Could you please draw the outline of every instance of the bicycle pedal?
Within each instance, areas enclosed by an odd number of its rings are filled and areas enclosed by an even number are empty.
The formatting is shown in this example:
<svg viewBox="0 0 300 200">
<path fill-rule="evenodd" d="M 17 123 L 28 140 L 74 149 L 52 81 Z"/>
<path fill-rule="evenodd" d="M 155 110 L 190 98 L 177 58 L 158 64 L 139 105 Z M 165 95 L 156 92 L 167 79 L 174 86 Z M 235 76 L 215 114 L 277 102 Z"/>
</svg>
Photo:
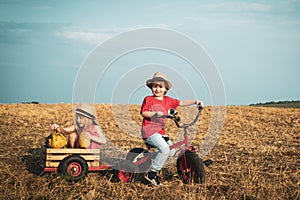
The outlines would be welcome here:
<svg viewBox="0 0 300 200">
<path fill-rule="evenodd" d="M 212 164 L 213 164 L 213 161 L 210 159 L 203 161 L 204 165 L 207 167 Z"/>
</svg>

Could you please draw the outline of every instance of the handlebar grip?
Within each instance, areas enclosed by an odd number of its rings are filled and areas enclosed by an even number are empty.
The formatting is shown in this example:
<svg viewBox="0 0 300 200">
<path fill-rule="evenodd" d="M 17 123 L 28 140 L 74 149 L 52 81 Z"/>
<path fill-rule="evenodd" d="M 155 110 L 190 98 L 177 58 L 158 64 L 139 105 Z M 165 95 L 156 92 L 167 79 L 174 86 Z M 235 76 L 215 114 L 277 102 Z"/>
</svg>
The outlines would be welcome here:
<svg viewBox="0 0 300 200">
<path fill-rule="evenodd" d="M 177 114 L 177 112 L 174 108 L 170 108 L 168 111 L 168 115 L 173 116 Z"/>
<path fill-rule="evenodd" d="M 202 105 L 198 105 L 197 104 L 198 108 L 199 111 L 203 109 L 203 106 Z"/>
</svg>

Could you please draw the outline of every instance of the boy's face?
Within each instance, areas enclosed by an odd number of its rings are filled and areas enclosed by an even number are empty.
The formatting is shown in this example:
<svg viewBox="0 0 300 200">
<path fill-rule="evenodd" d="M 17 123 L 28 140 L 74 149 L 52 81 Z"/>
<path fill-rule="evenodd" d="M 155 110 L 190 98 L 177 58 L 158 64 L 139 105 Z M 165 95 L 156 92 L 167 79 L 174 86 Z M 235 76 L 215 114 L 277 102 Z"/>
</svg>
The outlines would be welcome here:
<svg viewBox="0 0 300 200">
<path fill-rule="evenodd" d="M 165 88 L 165 83 L 163 82 L 154 82 L 153 84 L 152 82 L 152 86 L 151 88 L 152 92 L 155 97 L 161 97 L 165 95 L 167 91 L 166 86 Z"/>
</svg>

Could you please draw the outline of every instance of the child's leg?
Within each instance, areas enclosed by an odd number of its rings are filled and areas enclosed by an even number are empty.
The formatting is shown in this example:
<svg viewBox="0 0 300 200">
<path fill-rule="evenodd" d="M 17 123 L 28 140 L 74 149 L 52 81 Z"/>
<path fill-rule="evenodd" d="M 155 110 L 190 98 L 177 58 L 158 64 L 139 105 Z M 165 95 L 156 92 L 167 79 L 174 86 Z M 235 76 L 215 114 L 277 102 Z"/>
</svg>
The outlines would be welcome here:
<svg viewBox="0 0 300 200">
<path fill-rule="evenodd" d="M 170 156 L 174 156 L 175 154 L 175 149 L 170 149 L 169 157 Z M 168 140 L 167 143 L 169 146 L 173 145 L 172 141 L 170 140 Z"/>
<path fill-rule="evenodd" d="M 167 143 L 163 138 L 161 135 L 161 134 L 156 133 L 150 137 L 146 140 L 146 142 L 158 148 L 159 150 L 158 154 L 157 155 L 154 159 L 152 165 L 150 169 L 150 171 L 156 172 L 161 170 L 167 159 L 169 155 L 170 151 L 169 145 Z"/>
<path fill-rule="evenodd" d="M 78 134 L 77 133 L 73 133 L 69 135 L 68 139 L 68 143 L 71 148 L 74 148 L 77 140 L 78 138 Z"/>
</svg>

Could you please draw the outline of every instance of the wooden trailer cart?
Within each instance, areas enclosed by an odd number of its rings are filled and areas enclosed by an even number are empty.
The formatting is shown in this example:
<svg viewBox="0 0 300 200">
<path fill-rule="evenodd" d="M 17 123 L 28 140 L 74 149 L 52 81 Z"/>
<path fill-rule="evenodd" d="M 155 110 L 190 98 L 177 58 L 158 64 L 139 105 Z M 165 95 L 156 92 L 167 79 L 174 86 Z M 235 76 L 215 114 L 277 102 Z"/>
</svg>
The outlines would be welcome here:
<svg viewBox="0 0 300 200">
<path fill-rule="evenodd" d="M 84 179 L 89 171 L 93 171 L 110 170 L 112 169 L 112 165 L 100 165 L 100 149 L 92 149 L 70 148 L 62 148 L 58 149 L 52 148 L 46 148 L 44 145 L 43 149 L 44 165 L 44 172 L 58 172 L 65 178 L 70 181 L 78 181 Z"/>
<path fill-rule="evenodd" d="M 43 154 L 44 164 L 44 172 L 57 172 L 61 174 L 66 180 L 71 181 L 79 181 L 84 179 L 89 171 L 93 171 L 112 170 L 112 179 L 115 181 L 129 182 L 133 181 L 134 174 L 132 168 L 136 171 L 138 171 L 137 167 L 132 161 L 126 160 L 122 160 L 116 164 L 110 165 L 101 165 L 100 158 L 100 149 L 92 149 L 70 148 L 59 148 L 61 149 L 49 148 L 43 146 L 42 150 Z"/>
</svg>

